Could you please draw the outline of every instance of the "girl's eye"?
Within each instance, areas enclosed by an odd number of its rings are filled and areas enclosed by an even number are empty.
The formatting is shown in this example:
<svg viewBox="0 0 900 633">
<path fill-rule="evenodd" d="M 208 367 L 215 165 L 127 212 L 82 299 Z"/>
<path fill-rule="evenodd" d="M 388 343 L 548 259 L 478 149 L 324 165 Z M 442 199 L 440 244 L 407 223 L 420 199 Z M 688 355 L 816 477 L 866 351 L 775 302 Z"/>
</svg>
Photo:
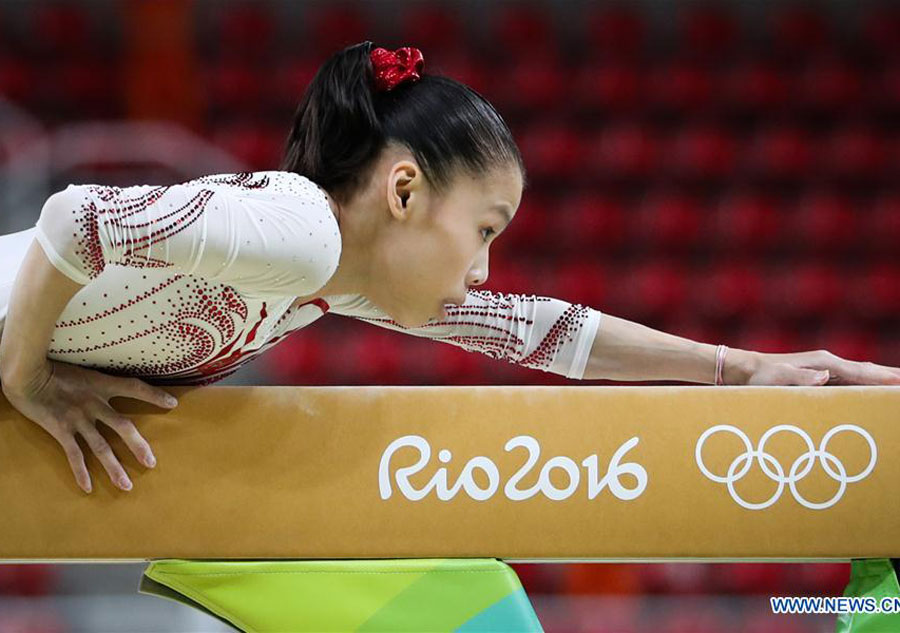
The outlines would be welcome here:
<svg viewBox="0 0 900 633">
<path fill-rule="evenodd" d="M 482 235 L 484 231 L 489 231 L 489 235 L 491 235 L 495 233 L 494 229 L 490 228 L 487 228 L 482 230 Z M 485 237 L 484 241 L 487 241 L 487 237 Z"/>
</svg>

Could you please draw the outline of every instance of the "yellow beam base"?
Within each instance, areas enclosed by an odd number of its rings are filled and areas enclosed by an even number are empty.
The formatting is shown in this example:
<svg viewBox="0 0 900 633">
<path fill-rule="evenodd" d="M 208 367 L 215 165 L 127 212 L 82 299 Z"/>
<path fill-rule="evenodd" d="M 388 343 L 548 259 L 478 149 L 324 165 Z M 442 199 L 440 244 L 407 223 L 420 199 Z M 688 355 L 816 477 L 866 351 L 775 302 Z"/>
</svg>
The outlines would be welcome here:
<svg viewBox="0 0 900 633">
<path fill-rule="evenodd" d="M 900 556 L 900 511 L 895 501 L 900 480 L 900 387 L 486 387 L 233 387 L 173 388 L 181 403 L 171 412 L 132 400 L 114 399 L 113 405 L 131 417 L 158 457 L 156 469 L 142 467 L 114 431 L 97 423 L 133 480 L 133 491 L 119 491 L 81 439 L 95 488 L 89 496 L 78 488 L 59 444 L 0 398 L 0 560 L 108 560 L 184 559 L 497 557 L 509 560 L 835 559 Z"/>
</svg>

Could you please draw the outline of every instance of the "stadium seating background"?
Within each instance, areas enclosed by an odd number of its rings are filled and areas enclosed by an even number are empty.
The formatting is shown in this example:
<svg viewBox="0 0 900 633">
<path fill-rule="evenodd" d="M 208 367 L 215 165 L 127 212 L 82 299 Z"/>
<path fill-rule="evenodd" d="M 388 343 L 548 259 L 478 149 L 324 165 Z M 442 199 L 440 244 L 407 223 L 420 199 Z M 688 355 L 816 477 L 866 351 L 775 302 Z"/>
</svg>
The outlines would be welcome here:
<svg viewBox="0 0 900 633">
<path fill-rule="evenodd" d="M 447 74 L 472 86 L 499 108 L 520 143 L 531 183 L 513 224 L 493 248 L 487 290 L 556 296 L 694 340 L 768 352 L 826 349 L 846 358 L 900 365 L 900 187 L 900 9 L 890 2 L 352 2 L 38 2 L 0 2 L 0 96 L 52 131 L 83 121 L 165 120 L 177 123 L 229 153 L 249 170 L 276 169 L 294 110 L 305 86 L 324 59 L 343 46 L 368 39 L 388 48 L 410 45 L 424 50 L 426 72 Z M 770 615 L 768 595 L 841 595 L 850 565 L 753 563 L 515 565 L 548 631 L 801 632 L 834 630 L 832 618 Z M 227 382 L 234 384 L 573 384 L 567 379 L 348 320 L 331 317 L 291 337 Z M 107 571 L 98 567 L 86 576 L 64 565 L 0 565 L 0 631 L 78 631 L 88 600 L 66 608 L 17 598 L 77 594 Z M 48 194 L 71 182 L 160 183 L 160 170 L 110 161 L 100 148 L 97 161 L 50 169 Z M 35 222 L 39 208 L 3 208 L 0 228 L 26 228 Z"/>
</svg>

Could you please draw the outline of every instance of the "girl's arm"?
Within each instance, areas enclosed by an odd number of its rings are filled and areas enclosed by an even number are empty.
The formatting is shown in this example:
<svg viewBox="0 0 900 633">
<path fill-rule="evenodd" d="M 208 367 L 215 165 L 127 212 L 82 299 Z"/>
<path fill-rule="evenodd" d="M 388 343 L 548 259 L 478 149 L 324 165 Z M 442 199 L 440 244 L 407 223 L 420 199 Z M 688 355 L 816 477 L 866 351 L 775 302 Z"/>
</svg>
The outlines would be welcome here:
<svg viewBox="0 0 900 633">
<path fill-rule="evenodd" d="M 50 368 L 47 362 L 47 352 L 58 318 L 70 300 L 83 287 L 55 268 L 44 253 L 37 241 L 33 241 L 18 272 L 10 297 L 6 322 L 0 338 L 0 378 L 4 392 L 30 393 L 39 390 L 49 377 Z"/>
<path fill-rule="evenodd" d="M 672 380 L 714 384 L 716 345 L 704 344 L 668 334 L 577 304 L 550 297 L 470 290 L 462 306 L 447 306 L 448 316 L 443 320 L 433 320 L 419 328 L 403 328 L 369 300 L 359 295 L 341 295 L 328 297 L 331 312 L 354 317 L 379 326 L 417 336 L 426 337 L 527 367 L 558 374 L 573 379 L 601 379 L 631 381 Z M 744 384 L 755 366 L 758 353 L 729 348 L 722 374 L 726 384 Z"/>
<path fill-rule="evenodd" d="M 423 326 L 411 328 L 402 327 L 368 299 L 360 295 L 338 295 L 326 297 L 330 312 L 353 317 L 383 327 L 416 336 L 429 338 L 497 359 L 574 379 L 582 379 L 597 330 L 605 316 L 598 310 L 546 296 L 498 293 L 470 289 L 463 304 L 459 306 L 446 305 L 447 319 L 433 319 Z"/>
<path fill-rule="evenodd" d="M 136 268 L 161 268 L 174 274 L 189 274 L 229 285 L 250 296 L 305 296 L 321 288 L 336 270 L 342 247 L 337 224 L 324 192 L 306 178 L 279 172 L 250 174 L 209 176 L 170 186 L 141 185 L 122 187 L 86 184 L 72 185 L 48 197 L 36 226 L 36 236 L 52 264 L 74 281 L 84 285 L 101 274 L 108 264 Z"/>
<path fill-rule="evenodd" d="M 603 327 L 599 329 L 592 345 L 584 375 L 584 379 L 609 379 L 623 381 L 671 380 L 710 384 L 714 384 L 717 346 L 698 342 L 659 331 L 638 323 L 612 316 L 607 313 L 604 317 Z M 725 357 L 722 377 L 725 385 L 744 385 L 753 372 L 757 354 L 751 351 L 729 348 Z"/>
<path fill-rule="evenodd" d="M 0 384 L 4 395 L 18 411 L 48 432 L 62 447 L 79 486 L 87 492 L 91 492 L 91 481 L 81 448 L 74 437 L 76 433 L 81 434 L 114 483 L 124 491 L 132 488 L 127 473 L 95 426 L 95 421 L 100 420 L 112 427 L 123 439 L 134 455 L 149 468 L 156 464 L 151 448 L 132 423 L 109 405 L 109 398 L 122 396 L 143 400 L 169 409 L 176 404 L 167 392 L 132 378 L 113 377 L 90 369 L 48 360 L 46 354 L 59 316 L 69 301 L 83 287 L 57 270 L 35 240 L 28 249 L 13 286 L 4 328 L 0 335 Z"/>
</svg>

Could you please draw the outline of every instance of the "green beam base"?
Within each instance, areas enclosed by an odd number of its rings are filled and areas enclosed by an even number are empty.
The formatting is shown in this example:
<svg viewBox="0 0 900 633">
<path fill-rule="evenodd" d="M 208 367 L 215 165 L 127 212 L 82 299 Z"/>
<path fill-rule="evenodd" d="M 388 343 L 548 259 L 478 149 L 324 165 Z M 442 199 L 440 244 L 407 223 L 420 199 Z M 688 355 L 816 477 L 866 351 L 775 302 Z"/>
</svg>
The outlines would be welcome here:
<svg viewBox="0 0 900 633">
<path fill-rule="evenodd" d="M 876 558 L 878 559 L 857 559 L 851 561 L 851 574 L 849 582 L 842 595 L 850 597 L 867 597 L 874 598 L 876 602 L 882 598 L 891 597 L 895 598 L 900 597 L 900 584 L 898 584 L 897 569 L 893 563 L 898 559 Z M 857 613 L 839 614 L 837 618 L 836 633 L 897 633 L 900 629 L 900 613 L 875 613 L 855 612 Z"/>
<path fill-rule="evenodd" d="M 142 576 L 139 592 L 188 604 L 246 633 L 364 631 L 429 632 L 540 632 L 544 631 L 516 574 L 511 567 L 499 559 L 413 559 L 213 561 L 168 559 L 152 561 Z"/>
</svg>

